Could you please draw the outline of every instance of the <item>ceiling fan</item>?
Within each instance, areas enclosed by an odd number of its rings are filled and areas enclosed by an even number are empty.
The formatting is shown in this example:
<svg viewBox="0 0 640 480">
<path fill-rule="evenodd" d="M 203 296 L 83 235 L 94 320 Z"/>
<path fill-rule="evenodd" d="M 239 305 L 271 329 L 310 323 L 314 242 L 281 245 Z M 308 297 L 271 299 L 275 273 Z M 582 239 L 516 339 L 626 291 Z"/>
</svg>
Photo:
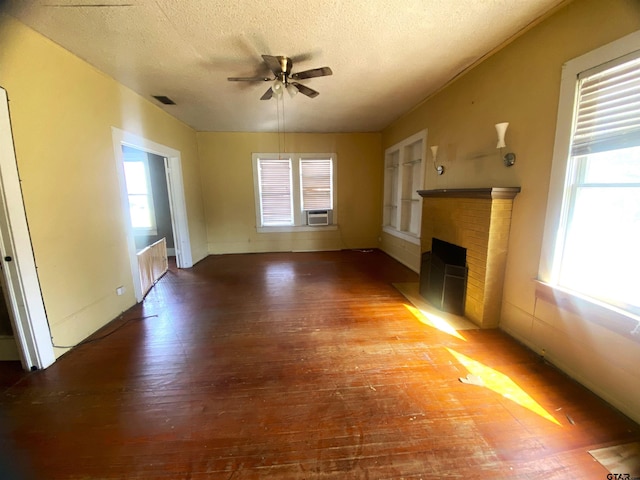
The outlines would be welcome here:
<svg viewBox="0 0 640 480">
<path fill-rule="evenodd" d="M 270 81 L 274 84 L 262 95 L 261 100 L 266 100 L 270 99 L 275 95 L 280 97 L 285 89 L 292 96 L 299 92 L 311 98 L 318 96 L 319 92 L 308 87 L 293 80 L 299 80 L 317 77 L 332 75 L 332 70 L 328 67 L 323 67 L 292 73 L 293 62 L 289 57 L 281 56 L 262 55 L 263 60 L 275 77 L 258 76 L 254 77 L 228 77 L 228 81 L 238 81 L 253 82 Z"/>
</svg>

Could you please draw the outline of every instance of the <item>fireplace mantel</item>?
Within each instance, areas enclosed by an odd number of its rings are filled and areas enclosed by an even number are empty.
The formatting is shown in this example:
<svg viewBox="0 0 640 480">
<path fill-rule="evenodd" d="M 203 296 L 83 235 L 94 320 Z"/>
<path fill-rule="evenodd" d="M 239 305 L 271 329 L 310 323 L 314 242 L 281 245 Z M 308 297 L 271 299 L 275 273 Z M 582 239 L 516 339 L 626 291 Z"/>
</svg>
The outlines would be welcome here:
<svg viewBox="0 0 640 480">
<path fill-rule="evenodd" d="M 467 198 L 490 199 L 512 199 L 521 191 L 521 187 L 489 187 L 487 188 L 471 188 L 449 189 L 418 190 L 418 194 L 424 198 Z"/>
</svg>

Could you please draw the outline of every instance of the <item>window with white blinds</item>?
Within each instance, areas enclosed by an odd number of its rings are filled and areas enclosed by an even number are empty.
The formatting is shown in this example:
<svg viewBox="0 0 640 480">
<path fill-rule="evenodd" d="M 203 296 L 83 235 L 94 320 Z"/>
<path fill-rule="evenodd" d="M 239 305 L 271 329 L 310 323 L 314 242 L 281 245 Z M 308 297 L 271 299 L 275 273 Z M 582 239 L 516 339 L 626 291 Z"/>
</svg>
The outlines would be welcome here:
<svg viewBox="0 0 640 480">
<path fill-rule="evenodd" d="M 293 225 L 292 180 L 290 159 L 280 159 L 276 160 L 270 159 L 258 159 L 259 179 L 259 191 L 261 218 L 262 226 L 287 225 Z"/>
<path fill-rule="evenodd" d="M 635 314 L 640 314 L 640 296 L 638 292 L 637 273 L 640 269 L 640 158 L 640 50 L 582 71 L 574 79 L 575 84 L 571 136 L 568 148 L 562 206 L 556 238 L 550 283 Z"/>
<path fill-rule="evenodd" d="M 331 209 L 333 204 L 332 197 L 333 171 L 331 159 L 300 159 L 300 166 L 302 201 L 302 211 L 315 210 Z"/>
<path fill-rule="evenodd" d="M 256 214 L 257 228 L 261 231 L 286 231 L 307 226 L 307 211 L 334 210 L 336 185 L 335 172 L 336 154 L 314 154 L 288 153 L 286 158 L 282 158 L 282 154 L 253 154 L 254 184 L 256 199 Z M 335 221 L 336 216 L 332 213 L 329 217 Z"/>
</svg>

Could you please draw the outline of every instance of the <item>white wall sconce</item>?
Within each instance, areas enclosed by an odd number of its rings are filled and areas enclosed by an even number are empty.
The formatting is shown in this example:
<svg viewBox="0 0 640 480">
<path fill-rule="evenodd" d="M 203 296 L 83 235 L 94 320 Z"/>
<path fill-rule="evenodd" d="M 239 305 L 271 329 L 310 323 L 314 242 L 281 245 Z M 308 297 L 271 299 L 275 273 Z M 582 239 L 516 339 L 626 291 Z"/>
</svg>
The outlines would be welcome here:
<svg viewBox="0 0 640 480">
<path fill-rule="evenodd" d="M 500 149 L 500 153 L 502 154 L 502 149 L 506 147 L 505 138 L 506 131 L 509 124 L 508 122 L 503 122 L 495 125 L 498 137 L 497 149 Z M 503 155 L 503 161 L 505 166 L 509 167 L 514 165 L 516 158 L 516 154 L 510 152 Z"/>
<path fill-rule="evenodd" d="M 430 147 L 430 148 L 432 155 L 434 169 L 435 169 L 438 175 L 442 175 L 444 172 L 444 166 L 442 165 L 437 165 L 437 157 L 438 147 L 439 146 L 435 145 Z"/>
</svg>

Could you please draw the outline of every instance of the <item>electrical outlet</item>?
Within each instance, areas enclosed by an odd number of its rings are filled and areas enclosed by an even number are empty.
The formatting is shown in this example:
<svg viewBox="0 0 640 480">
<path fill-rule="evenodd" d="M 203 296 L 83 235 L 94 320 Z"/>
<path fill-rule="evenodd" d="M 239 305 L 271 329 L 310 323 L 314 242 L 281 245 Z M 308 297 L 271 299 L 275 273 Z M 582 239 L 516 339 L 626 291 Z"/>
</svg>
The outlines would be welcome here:
<svg viewBox="0 0 640 480">
<path fill-rule="evenodd" d="M 124 286 L 120 286 L 116 288 L 116 294 L 119 296 L 123 295 L 125 292 L 125 288 Z"/>
</svg>

